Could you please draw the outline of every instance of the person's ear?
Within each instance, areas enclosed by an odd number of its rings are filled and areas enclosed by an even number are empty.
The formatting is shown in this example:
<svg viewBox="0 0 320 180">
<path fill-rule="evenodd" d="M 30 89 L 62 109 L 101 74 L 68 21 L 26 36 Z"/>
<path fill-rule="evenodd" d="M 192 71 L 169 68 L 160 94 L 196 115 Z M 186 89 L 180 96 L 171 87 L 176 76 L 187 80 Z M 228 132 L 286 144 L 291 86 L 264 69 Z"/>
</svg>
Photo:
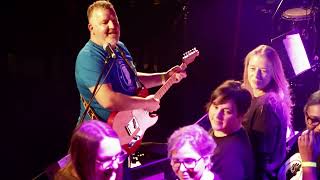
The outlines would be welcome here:
<svg viewBox="0 0 320 180">
<path fill-rule="evenodd" d="M 88 24 L 88 30 L 91 32 L 93 28 L 93 27 L 89 22 Z"/>
<path fill-rule="evenodd" d="M 210 169 L 211 169 L 211 168 L 213 164 L 211 161 L 211 156 L 207 156 L 203 158 L 204 162 L 205 168 Z"/>
<path fill-rule="evenodd" d="M 308 122 L 306 113 L 305 112 L 304 119 L 306 127 L 308 127 Z"/>
<path fill-rule="evenodd" d="M 205 166 L 206 166 L 211 163 L 211 159 L 210 156 L 207 156 L 203 157 L 204 162 Z"/>
</svg>

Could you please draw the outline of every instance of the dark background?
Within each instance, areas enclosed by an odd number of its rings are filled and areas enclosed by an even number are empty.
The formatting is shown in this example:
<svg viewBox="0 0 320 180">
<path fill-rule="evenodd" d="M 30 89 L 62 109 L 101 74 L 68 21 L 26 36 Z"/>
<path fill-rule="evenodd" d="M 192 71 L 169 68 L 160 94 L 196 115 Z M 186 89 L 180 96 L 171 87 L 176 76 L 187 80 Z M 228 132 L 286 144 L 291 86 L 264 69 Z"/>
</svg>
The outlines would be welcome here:
<svg viewBox="0 0 320 180">
<path fill-rule="evenodd" d="M 272 17 L 280 1 L 274 0 L 113 0 L 121 26 L 121 39 L 132 53 L 138 70 L 146 72 L 157 72 L 164 71 L 176 64 L 181 64 L 182 53 L 196 46 L 201 55 L 188 68 L 188 78 L 173 86 L 161 100 L 161 106 L 158 123 L 146 132 L 144 141 L 165 143 L 168 137 L 176 128 L 193 123 L 205 114 L 205 105 L 212 90 L 226 79 L 242 80 L 243 60 L 246 54 L 259 44 L 270 44 L 270 38 L 278 36 L 292 22 L 281 18 L 281 14 L 287 9 L 295 7 L 309 6 L 312 0 L 308 1 L 284 1 L 272 20 Z M 5 123 L 2 127 L 4 145 L 2 145 L 5 171 L 4 176 L 11 179 L 30 179 L 40 173 L 47 167 L 58 160 L 66 154 L 70 137 L 79 115 L 79 98 L 74 77 L 74 66 L 77 54 L 81 48 L 89 40 L 89 33 L 87 29 L 86 8 L 94 1 L 74 0 L 56 1 L 26 1 L 14 2 L 6 9 L 4 19 L 6 32 L 4 36 L 8 67 L 8 84 L 3 84 L 8 91 L 4 96 L 8 101 L 4 110 Z M 294 109 L 294 125 L 296 130 L 304 129 L 302 107 L 310 93 L 319 88 L 319 71 L 317 67 L 298 76 L 290 78 L 293 94 L 293 99 L 296 105 Z M 271 44 L 275 46 L 283 58 L 284 63 L 289 63 L 279 39 Z M 310 54 L 312 64 L 316 63 L 313 59 L 315 54 Z M 312 39 L 319 39 L 317 32 Z M 318 13 L 315 18 L 319 22 Z M 150 91 L 155 92 L 157 88 Z"/>
</svg>

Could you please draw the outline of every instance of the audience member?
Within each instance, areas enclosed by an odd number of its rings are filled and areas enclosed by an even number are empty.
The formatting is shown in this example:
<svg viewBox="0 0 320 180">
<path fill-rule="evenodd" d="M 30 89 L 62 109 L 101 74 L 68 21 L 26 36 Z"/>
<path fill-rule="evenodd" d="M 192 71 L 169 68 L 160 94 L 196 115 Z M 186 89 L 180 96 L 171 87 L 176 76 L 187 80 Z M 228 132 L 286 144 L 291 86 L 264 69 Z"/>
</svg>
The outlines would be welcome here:
<svg viewBox="0 0 320 180">
<path fill-rule="evenodd" d="M 254 164 L 252 148 L 247 134 L 245 130 L 241 125 L 243 118 L 249 107 L 251 102 L 251 95 L 249 91 L 241 87 L 241 82 L 232 80 L 227 80 L 213 91 L 210 100 L 207 104 L 209 118 L 211 125 L 210 133 L 213 137 L 217 145 L 212 159 L 213 163 L 212 171 L 216 174 L 223 180 L 249 180 L 254 179 Z"/>
<path fill-rule="evenodd" d="M 244 125 L 248 133 L 253 149 L 256 166 L 255 179 L 276 179 L 278 170 L 285 159 L 286 155 L 286 139 L 287 129 L 291 129 L 291 111 L 292 105 L 289 87 L 289 85 L 286 79 L 278 53 L 272 47 L 265 45 L 260 45 L 248 53 L 245 59 L 243 78 L 245 88 L 249 90 L 253 97 L 250 108 L 245 116 Z"/>
<path fill-rule="evenodd" d="M 105 123 L 97 120 L 89 120 L 91 121 L 86 121 L 79 125 L 74 131 L 71 139 L 70 152 L 71 160 L 67 164 L 67 165 L 58 171 L 55 177 L 55 180 L 110 180 L 121 179 L 121 167 L 118 166 L 127 158 L 125 151 L 122 150 L 117 134 L 113 131 L 111 127 Z"/>
<path fill-rule="evenodd" d="M 211 165 L 211 157 L 216 146 L 216 145 L 212 137 L 201 127 L 197 125 L 190 125 L 181 128 L 177 130 L 172 134 L 168 140 L 168 156 L 171 160 L 171 165 L 173 170 L 179 179 L 182 180 L 190 179 L 197 180 L 215 180 L 219 179 L 215 174 L 210 171 Z"/>
</svg>

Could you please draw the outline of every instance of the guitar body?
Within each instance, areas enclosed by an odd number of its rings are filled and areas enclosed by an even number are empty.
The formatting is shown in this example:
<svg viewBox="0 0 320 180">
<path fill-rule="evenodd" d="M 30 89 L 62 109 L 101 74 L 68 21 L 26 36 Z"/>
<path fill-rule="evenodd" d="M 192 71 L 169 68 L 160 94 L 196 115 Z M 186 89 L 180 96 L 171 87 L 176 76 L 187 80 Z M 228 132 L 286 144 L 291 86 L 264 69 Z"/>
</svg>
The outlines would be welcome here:
<svg viewBox="0 0 320 180">
<path fill-rule="evenodd" d="M 118 112 L 112 112 L 108 118 L 107 122 L 114 130 L 118 134 L 121 145 L 127 152 L 128 154 L 132 154 L 138 149 L 141 144 L 142 138 L 146 130 L 157 122 L 158 116 L 142 109 L 135 109 L 133 110 L 124 111 Z M 171 76 L 163 85 L 154 95 L 154 99 L 155 98 L 160 100 L 161 98 L 167 91 L 177 80 L 176 76 Z M 181 69 L 186 69 L 187 65 L 194 61 L 195 58 L 199 55 L 199 51 L 195 48 L 184 54 L 182 61 L 184 62 L 180 65 Z M 137 96 L 144 97 L 148 96 L 148 92 L 146 88 L 143 88 L 138 90 Z"/>
<path fill-rule="evenodd" d="M 125 150 L 128 154 L 132 154 L 138 149 L 141 144 L 143 135 L 147 129 L 155 124 L 158 120 L 158 116 L 154 114 L 150 114 L 149 112 L 142 109 L 137 109 L 133 110 L 117 112 L 112 112 L 109 117 L 107 121 L 110 126 L 115 130 L 119 137 L 120 143 Z M 148 91 L 144 88 L 138 90 L 138 96 L 143 97 L 148 96 Z"/>
<path fill-rule="evenodd" d="M 133 153 L 137 150 L 141 143 L 142 138 L 146 130 L 157 122 L 158 118 L 158 116 L 154 115 L 150 115 L 149 112 L 141 109 L 134 109 L 136 110 L 124 111 L 119 112 L 113 114 L 113 120 L 112 127 L 117 133 L 119 137 L 120 142 L 122 146 L 127 152 L 128 154 L 132 154 Z"/>
</svg>

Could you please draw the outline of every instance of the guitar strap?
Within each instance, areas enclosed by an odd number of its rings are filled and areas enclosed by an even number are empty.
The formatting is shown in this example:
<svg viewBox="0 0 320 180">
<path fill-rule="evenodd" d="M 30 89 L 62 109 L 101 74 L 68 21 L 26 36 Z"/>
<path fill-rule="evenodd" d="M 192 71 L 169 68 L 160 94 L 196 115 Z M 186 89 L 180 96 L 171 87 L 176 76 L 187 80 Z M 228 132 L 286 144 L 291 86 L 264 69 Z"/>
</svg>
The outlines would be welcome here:
<svg viewBox="0 0 320 180">
<path fill-rule="evenodd" d="M 88 114 L 91 120 L 97 120 L 101 119 L 89 105 L 80 93 L 80 97 L 82 104 L 83 102 L 83 106 L 86 108 L 84 109 L 88 108 L 87 114 Z"/>
<path fill-rule="evenodd" d="M 129 61 L 126 57 L 124 52 L 123 52 L 122 48 L 117 45 L 117 48 L 121 55 L 121 56 L 126 63 L 130 68 L 133 73 L 135 74 L 136 84 L 138 88 L 141 88 L 145 86 L 139 81 L 136 70 L 133 65 L 133 64 L 129 62 Z M 88 111 L 87 113 L 89 116 L 91 120 L 96 120 L 101 119 L 88 103 L 86 101 L 80 93 L 80 98 L 82 103 L 85 108 L 85 110 L 88 106 Z"/>
<path fill-rule="evenodd" d="M 135 68 L 134 67 L 133 63 L 127 59 L 123 50 L 122 47 L 117 45 L 117 48 L 121 55 L 121 56 L 128 66 L 129 66 L 131 70 L 135 75 L 136 82 L 137 88 L 141 88 L 144 87 L 144 86 L 138 78 L 137 72 Z"/>
</svg>

